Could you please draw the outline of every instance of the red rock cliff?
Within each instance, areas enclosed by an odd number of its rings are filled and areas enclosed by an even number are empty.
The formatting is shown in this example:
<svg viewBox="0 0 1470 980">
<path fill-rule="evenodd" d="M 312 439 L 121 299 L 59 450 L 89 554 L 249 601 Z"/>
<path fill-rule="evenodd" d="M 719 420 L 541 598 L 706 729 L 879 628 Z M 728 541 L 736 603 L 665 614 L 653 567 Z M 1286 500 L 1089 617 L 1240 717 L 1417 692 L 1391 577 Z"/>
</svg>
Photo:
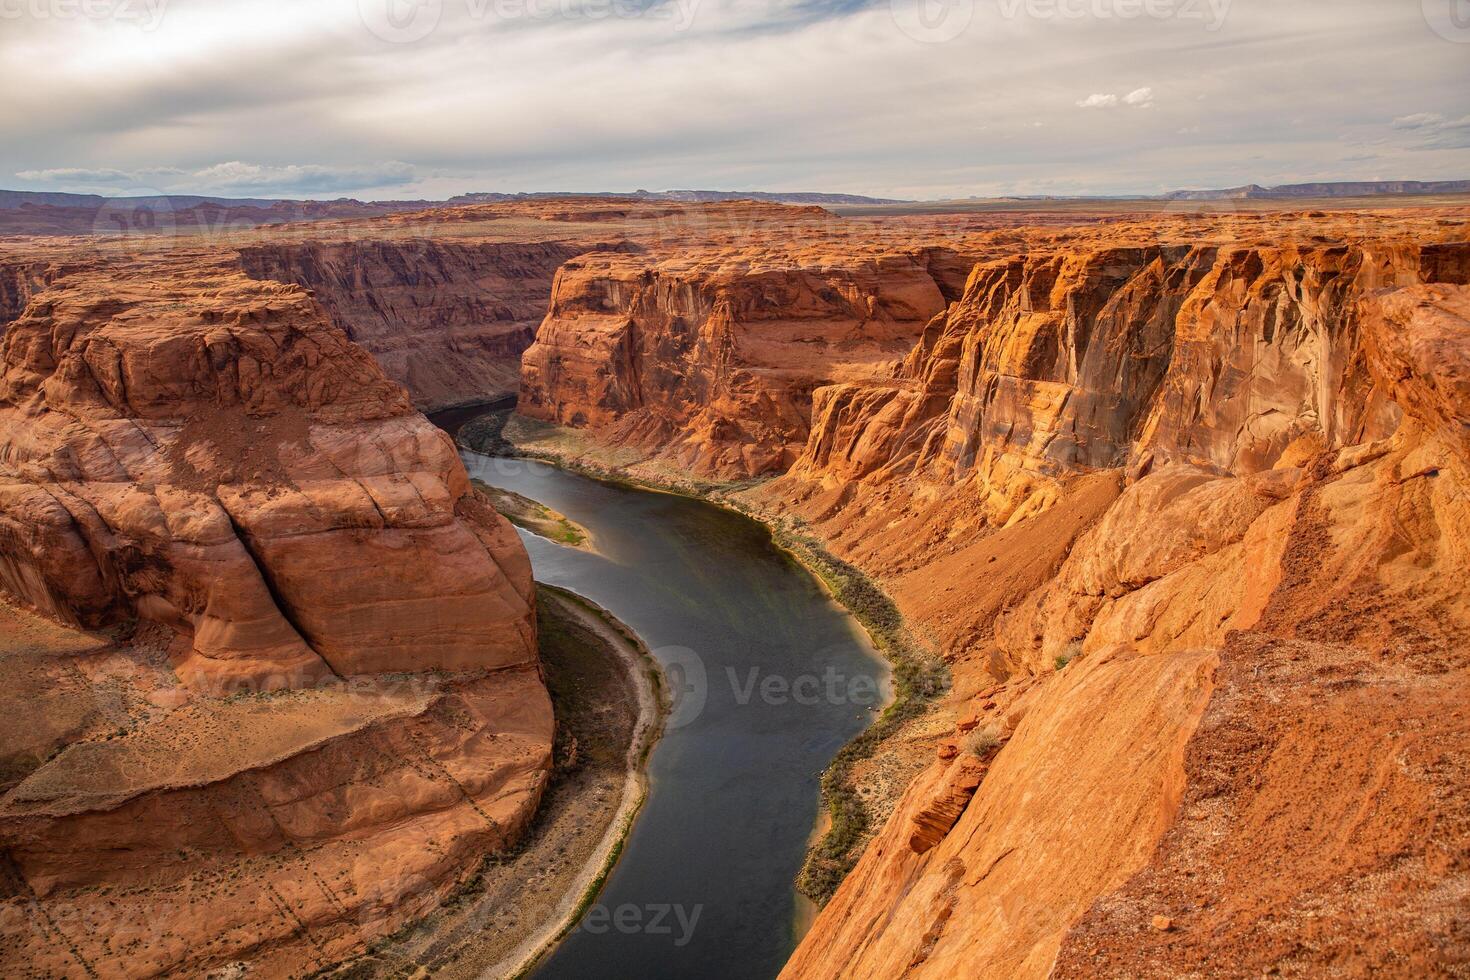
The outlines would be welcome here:
<svg viewBox="0 0 1470 980">
<path fill-rule="evenodd" d="M 595 430 L 606 443 L 647 450 L 693 472 L 725 479 L 781 472 L 793 462 L 808 436 L 813 388 L 837 381 L 868 378 L 886 371 L 910 346 L 924 323 L 943 307 L 953 274 L 950 252 L 934 248 L 827 263 L 815 257 L 762 260 L 736 254 L 657 261 L 639 256 L 598 254 L 571 261 L 558 272 L 549 311 L 523 361 L 520 411 L 527 416 Z"/>
<path fill-rule="evenodd" d="M 913 623 L 927 629 L 955 665 L 954 738 L 909 790 L 787 966 L 784 977 L 997 976 L 1176 976 L 1205 969 L 1226 975 L 1311 972 L 1329 963 L 1400 975 L 1448 975 L 1470 952 L 1443 899 L 1470 873 L 1443 855 L 1464 850 L 1470 831 L 1451 803 L 1467 786 L 1464 646 L 1470 615 L 1463 593 L 1470 363 L 1470 246 L 1389 237 L 1303 244 L 1228 244 L 1031 255 L 977 266 L 962 299 L 934 324 L 890 383 L 818 391 L 812 441 L 791 474 L 761 491 L 811 517 L 841 552 L 881 571 Z M 1097 507 L 1094 469 L 1113 466 L 1127 477 L 1121 494 Z M 1039 570 L 1010 549 L 1064 544 Z"/>
<path fill-rule="evenodd" d="M 512 528 L 472 492 L 453 446 L 300 287 L 249 280 L 226 260 L 168 256 L 78 267 L 35 294 L 0 344 L 0 591 L 52 619 L 0 602 L 10 689 L 0 775 L 0 966 L 7 975 L 201 975 L 247 957 L 265 977 L 329 965 L 433 906 L 487 852 L 513 843 L 534 813 L 549 772 L 553 719 L 538 660 L 529 560 Z"/>
<path fill-rule="evenodd" d="M 253 278 L 305 285 L 346 336 L 373 354 L 389 377 L 406 385 L 417 406 L 427 410 L 502 396 L 516 391 L 521 353 L 530 345 L 534 327 L 544 315 L 555 269 L 587 247 L 560 242 L 505 243 L 386 237 L 376 240 L 337 242 L 274 242 L 240 249 L 241 267 Z"/>
</svg>

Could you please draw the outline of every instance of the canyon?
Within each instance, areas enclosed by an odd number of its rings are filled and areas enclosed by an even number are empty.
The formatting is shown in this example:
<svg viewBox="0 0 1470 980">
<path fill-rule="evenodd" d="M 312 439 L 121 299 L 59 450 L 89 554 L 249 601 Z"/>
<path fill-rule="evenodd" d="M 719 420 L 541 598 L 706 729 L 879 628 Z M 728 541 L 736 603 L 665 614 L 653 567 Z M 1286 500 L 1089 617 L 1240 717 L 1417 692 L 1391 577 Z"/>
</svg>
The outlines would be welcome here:
<svg viewBox="0 0 1470 980">
<path fill-rule="evenodd" d="M 892 598 L 908 642 L 942 659 L 949 685 L 850 770 L 867 828 L 844 852 L 846 874 L 785 967 L 782 977 L 1259 975 L 1271 971 L 1453 975 L 1470 965 L 1466 572 L 1470 562 L 1470 206 L 1233 210 L 1226 201 L 1146 213 L 1074 209 L 839 218 L 819 208 L 756 203 L 536 198 L 204 234 L 0 239 L 0 585 L 12 672 L 0 793 L 0 960 L 13 975 L 194 975 L 239 965 L 283 977 L 329 966 L 436 906 L 481 860 L 524 837 L 548 780 L 555 724 L 538 657 L 531 564 L 513 529 L 472 486 L 453 444 L 418 412 L 520 394 L 506 437 L 524 450 L 717 500 L 809 541 Z"/>
<path fill-rule="evenodd" d="M 688 264 L 682 280 L 632 255 L 563 273 L 524 369 L 521 413 L 581 430 L 574 438 L 522 428 L 529 449 L 707 493 L 810 535 L 889 591 L 915 637 L 943 654 L 953 686 L 936 710 L 881 747 L 870 773 L 925 746 L 937 756 L 899 796 L 871 808 L 878 827 L 784 971 L 783 977 L 1115 975 L 1340 971 L 1449 976 L 1470 962 L 1465 913 L 1465 565 L 1470 253 L 1463 210 L 1416 212 L 1219 213 L 968 234 L 957 251 L 974 260 L 962 293 L 941 307 L 920 301 L 902 264 L 851 302 L 843 291 L 850 267 L 789 268 L 779 279 L 744 257 Z M 844 302 L 812 303 L 800 283 L 817 273 Z M 782 359 L 781 342 L 828 352 Z M 892 345 L 864 358 L 869 333 Z M 761 301 L 794 297 L 762 319 Z"/>
<path fill-rule="evenodd" d="M 254 281 L 229 262 L 174 255 L 80 263 L 39 291 L 6 326 L 0 356 L 0 572 L 11 677 L 0 826 L 5 848 L 3 961 L 9 975 L 196 973 L 247 958 L 267 973 L 327 966 L 436 904 L 486 851 L 514 842 L 533 816 L 548 775 L 554 721 L 539 667 L 530 565 L 510 525 L 474 494 L 453 446 L 299 286 Z"/>
</svg>

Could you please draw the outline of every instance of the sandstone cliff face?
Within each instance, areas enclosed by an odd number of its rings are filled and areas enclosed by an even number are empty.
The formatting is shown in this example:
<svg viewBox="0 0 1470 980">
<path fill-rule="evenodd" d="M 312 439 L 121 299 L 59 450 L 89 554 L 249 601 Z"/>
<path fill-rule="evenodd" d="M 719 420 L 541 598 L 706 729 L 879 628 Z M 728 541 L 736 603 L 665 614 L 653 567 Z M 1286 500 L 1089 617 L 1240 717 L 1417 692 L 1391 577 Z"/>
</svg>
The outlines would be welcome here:
<svg viewBox="0 0 1470 980">
<path fill-rule="evenodd" d="M 60 272 L 50 261 L 17 259 L 0 260 L 0 336 L 11 321 L 19 317 L 34 294 Z"/>
<path fill-rule="evenodd" d="M 1141 479 L 1078 544 L 1058 575 L 997 626 L 997 645 L 1034 670 L 1054 638 L 1079 636 L 1065 669 L 1021 676 L 967 699 L 968 724 L 1008 737 L 952 828 L 936 841 L 925 816 L 939 801 L 953 809 L 952 763 L 939 763 L 918 781 L 822 915 L 784 974 L 791 977 L 932 976 L 1176 976 L 1206 969 L 1226 975 L 1314 973 L 1333 963 L 1350 972 L 1452 976 L 1468 951 L 1452 897 L 1470 884 L 1470 870 L 1454 859 L 1470 838 L 1458 804 L 1467 777 L 1463 638 L 1470 618 L 1461 583 L 1466 562 L 1463 435 L 1409 421 L 1390 440 L 1318 456 L 1311 467 L 1275 471 L 1270 491 L 1249 480 L 1172 467 Z M 1199 525 L 1179 524 L 1170 507 L 1205 516 Z M 1470 337 L 1470 320 L 1461 319 L 1454 333 Z M 1049 623 L 1074 601 L 1081 611 Z M 1103 581 L 1078 588 L 1090 573 Z"/>
<path fill-rule="evenodd" d="M 945 485 L 976 483 L 989 495 L 997 524 L 1045 505 L 1055 494 L 1055 475 L 1091 469 L 1181 458 L 1222 471 L 1250 472 L 1270 467 L 1292 440 L 1311 430 L 1337 446 L 1390 432 L 1398 417 L 1383 397 L 1369 398 L 1358 352 L 1354 303 L 1374 290 L 1434 278 L 1462 281 L 1467 260 L 1464 247 L 1431 245 L 1417 248 L 1388 243 L 1376 246 L 1156 246 L 1019 257 L 977 265 L 962 299 L 931 325 L 889 384 L 839 386 L 817 392 L 813 437 L 792 472 L 793 478 L 843 484 L 881 470 L 886 477 L 916 472 Z"/>
<path fill-rule="evenodd" d="M 759 500 L 813 520 L 840 554 L 901 580 L 894 583 L 899 606 L 920 615 L 935 581 L 918 569 L 935 561 L 972 548 L 976 535 L 1024 521 L 1056 505 L 1078 473 L 1121 467 L 1134 478 L 1175 462 L 1199 468 L 1204 474 L 1261 474 L 1289 457 L 1381 439 L 1395 431 L 1403 410 L 1371 372 L 1361 304 L 1380 290 L 1430 279 L 1463 283 L 1470 259 L 1465 245 L 1384 241 L 1306 247 L 1253 245 L 1110 248 L 1012 258 L 976 265 L 963 298 L 933 322 L 888 382 L 840 385 L 816 391 L 812 438 L 790 473 L 758 492 Z M 982 603 L 979 617 L 939 624 L 936 638 L 951 657 L 975 652 L 990 627 L 990 608 Z M 1175 509 L 1180 518 L 1194 514 L 1192 498 Z M 1140 505 L 1151 514 L 1163 505 L 1160 497 Z M 1040 663 L 1061 652 L 1053 643 Z"/>
<path fill-rule="evenodd" d="M 520 356 L 530 344 L 535 326 L 545 314 L 555 269 L 587 247 L 563 242 L 502 243 L 387 237 L 375 240 L 334 242 L 273 242 L 240 249 L 240 266 L 253 278 L 306 286 L 342 332 L 375 356 L 387 375 L 408 387 L 417 407 L 428 410 L 511 395 L 518 385 Z"/>
<path fill-rule="evenodd" d="M 899 603 L 940 641 L 956 665 L 957 746 L 977 729 L 1002 743 L 974 789 L 944 757 L 914 784 L 788 965 L 784 976 L 1174 976 L 1205 970 L 1231 975 L 1314 972 L 1331 963 L 1346 971 L 1449 976 L 1470 954 L 1453 909 L 1470 871 L 1454 858 L 1470 840 L 1457 803 L 1465 789 L 1464 646 L 1470 611 L 1463 595 L 1470 360 L 1470 247 L 1369 241 L 1325 245 L 1110 252 L 981 264 L 965 294 L 888 384 L 818 393 L 829 412 L 793 473 L 766 489 L 822 523 L 845 553 L 888 570 Z M 1068 511 L 1085 517 L 1051 572 L 960 624 L 935 615 L 937 588 L 963 603 L 996 558 L 992 541 L 1033 534 Z M 1082 506 L 1092 467 L 1119 467 L 1128 484 L 1106 507 Z M 935 514 L 969 514 L 971 543 L 920 533 Z M 906 566 L 876 524 L 933 550 Z M 850 514 L 902 497 L 881 519 Z"/>
<path fill-rule="evenodd" d="M 954 280 L 953 252 L 932 249 L 832 263 L 752 260 L 742 256 L 653 261 L 631 256 L 595 254 L 568 263 L 558 272 L 549 311 L 523 361 L 520 412 L 531 417 L 594 430 L 603 442 L 645 450 L 695 473 L 720 478 L 740 478 L 782 471 L 794 461 L 808 435 L 812 389 L 834 382 L 882 375 L 910 346 L 925 322 L 943 307 Z"/>
<path fill-rule="evenodd" d="M 217 271 L 194 283 L 129 285 L 108 273 L 71 275 L 9 327 L 0 364 L 0 415 L 6 440 L 0 494 L 4 586 L 42 610 L 94 627 L 132 614 L 171 623 L 193 640 L 180 670 L 192 682 L 285 685 L 333 672 L 343 676 L 397 669 L 526 665 L 535 659 L 528 561 L 505 521 L 469 508 L 467 479 L 449 440 L 412 411 L 401 388 L 384 378 L 370 357 L 326 323 L 312 301 L 296 287 L 255 283 Z M 386 581 L 381 568 L 406 561 L 417 565 Z"/>
<path fill-rule="evenodd" d="M 198 975 L 247 957 L 264 976 L 298 973 L 303 963 L 326 966 L 433 906 L 484 852 L 510 844 L 533 815 L 547 776 L 554 723 L 537 656 L 530 563 L 512 528 L 472 491 L 453 446 L 299 286 L 251 281 L 228 263 L 183 256 L 78 267 L 35 294 L 0 342 L 0 590 L 69 630 L 3 603 L 7 662 L 18 685 L 4 709 L 33 720 L 6 749 L 0 800 L 0 963 L 7 975 Z"/>
<path fill-rule="evenodd" d="M 980 242 L 963 292 L 896 318 L 907 332 L 856 369 L 837 352 L 815 370 L 810 352 L 841 333 L 784 334 L 779 325 L 815 311 L 815 325 L 858 319 L 733 260 L 711 281 L 713 257 L 651 267 L 592 256 L 567 268 L 523 369 L 523 412 L 586 431 L 588 444 L 623 448 L 693 477 L 777 476 L 735 496 L 774 518 L 800 518 L 839 555 L 882 579 L 915 630 L 951 661 L 955 688 L 943 708 L 904 737 L 919 744 L 947 722 L 937 761 L 913 783 L 792 959 L 784 977 L 1253 975 L 1322 969 L 1444 975 L 1470 960 L 1470 945 L 1453 910 L 1470 879 L 1460 855 L 1470 840 L 1456 801 L 1464 797 L 1465 543 L 1469 254 L 1462 214 L 1437 215 L 1249 215 L 997 233 Z"/>
</svg>

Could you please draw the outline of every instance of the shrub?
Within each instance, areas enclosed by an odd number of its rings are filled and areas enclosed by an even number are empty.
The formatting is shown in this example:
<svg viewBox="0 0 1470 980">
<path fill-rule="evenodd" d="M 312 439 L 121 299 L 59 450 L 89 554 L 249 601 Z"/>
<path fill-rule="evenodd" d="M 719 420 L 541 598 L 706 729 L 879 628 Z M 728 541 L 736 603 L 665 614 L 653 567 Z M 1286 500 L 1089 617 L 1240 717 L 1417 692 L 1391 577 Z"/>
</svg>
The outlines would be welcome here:
<svg viewBox="0 0 1470 980">
<path fill-rule="evenodd" d="M 1054 663 L 1056 670 L 1060 671 L 1065 667 L 1073 660 L 1082 654 L 1082 639 L 1074 639 L 1068 644 L 1063 653 L 1055 658 Z"/>
<path fill-rule="evenodd" d="M 964 747 L 971 754 L 983 760 L 993 754 L 1000 746 L 1001 740 L 997 734 L 989 728 L 977 728 L 968 735 Z"/>
</svg>

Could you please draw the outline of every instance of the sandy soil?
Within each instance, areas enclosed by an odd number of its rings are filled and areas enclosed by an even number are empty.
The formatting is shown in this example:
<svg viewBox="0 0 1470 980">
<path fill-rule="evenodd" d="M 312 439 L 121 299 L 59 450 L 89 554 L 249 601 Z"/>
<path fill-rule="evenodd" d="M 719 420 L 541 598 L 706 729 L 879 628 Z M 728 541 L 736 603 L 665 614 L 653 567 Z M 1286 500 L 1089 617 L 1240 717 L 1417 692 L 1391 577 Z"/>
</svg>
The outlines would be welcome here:
<svg viewBox="0 0 1470 980">
<path fill-rule="evenodd" d="M 515 851 L 487 860 L 476 875 L 435 914 L 399 932 L 377 948 L 327 974 L 334 978 L 433 976 L 459 980 L 521 976 L 576 923 L 584 904 L 594 899 L 647 792 L 644 762 L 663 721 L 662 687 L 653 660 L 633 634 L 604 611 L 565 591 L 538 587 L 543 659 L 558 721 L 554 778 L 527 839 Z"/>
</svg>

